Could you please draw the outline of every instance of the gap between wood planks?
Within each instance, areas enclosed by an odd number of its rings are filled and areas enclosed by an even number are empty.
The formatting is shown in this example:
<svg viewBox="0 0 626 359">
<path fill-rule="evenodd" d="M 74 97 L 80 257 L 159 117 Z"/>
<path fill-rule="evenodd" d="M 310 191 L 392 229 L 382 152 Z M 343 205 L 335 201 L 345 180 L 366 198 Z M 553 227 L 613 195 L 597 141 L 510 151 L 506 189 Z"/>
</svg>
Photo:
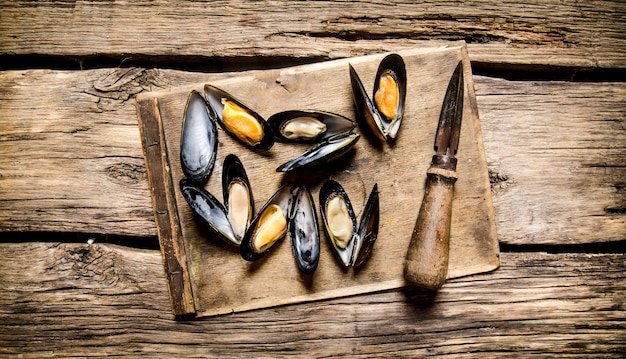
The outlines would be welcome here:
<svg viewBox="0 0 626 359">
<path fill-rule="evenodd" d="M 69 243 L 73 243 L 78 244 L 83 243 L 93 244 L 95 243 L 100 244 L 104 243 L 113 244 L 134 248 L 152 250 L 159 250 L 159 243 L 156 236 L 143 237 L 137 236 L 128 236 L 93 233 L 50 232 L 6 232 L 0 234 L 0 243 L 17 243 L 40 242 Z"/>
<path fill-rule="evenodd" d="M 64 70 L 83 70 L 105 68 L 127 68 L 132 67 L 169 69 L 196 72 L 232 72 L 252 70 L 265 70 L 328 61 L 326 57 L 295 58 L 291 57 L 234 57 L 222 58 L 199 56 L 184 56 L 154 55 L 150 56 L 137 54 L 79 56 L 35 55 L 0 55 L 0 71 L 9 70 L 41 69 Z M 561 81 L 584 82 L 626 82 L 626 68 L 592 68 L 557 66 L 537 64 L 519 64 L 472 62 L 472 70 L 474 75 L 505 79 L 513 81 Z"/>
<path fill-rule="evenodd" d="M 95 233 L 39 232 L 5 232 L 0 235 L 0 243 L 15 243 L 36 242 L 81 243 L 115 244 L 132 248 L 151 250 L 159 250 L 159 245 L 157 237 L 151 236 L 147 237 L 101 234 Z M 626 239 L 614 242 L 553 245 L 541 244 L 530 244 L 520 245 L 500 243 L 500 252 L 518 253 L 527 252 L 543 252 L 553 254 L 580 253 L 607 254 L 615 254 L 626 253 Z"/>
</svg>

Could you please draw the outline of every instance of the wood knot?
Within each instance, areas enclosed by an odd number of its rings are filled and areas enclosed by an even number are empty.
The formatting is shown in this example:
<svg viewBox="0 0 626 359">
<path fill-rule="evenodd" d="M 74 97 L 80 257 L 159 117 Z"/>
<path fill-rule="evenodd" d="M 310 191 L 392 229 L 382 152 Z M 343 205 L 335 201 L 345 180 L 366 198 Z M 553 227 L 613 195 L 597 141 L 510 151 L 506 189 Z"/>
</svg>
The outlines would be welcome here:
<svg viewBox="0 0 626 359">
<path fill-rule="evenodd" d="M 116 163 L 105 168 L 105 172 L 109 178 L 113 179 L 117 182 L 124 184 L 134 184 L 143 181 L 146 177 L 146 171 L 144 166 L 136 164 L 128 163 Z"/>
<path fill-rule="evenodd" d="M 502 190 L 506 189 L 511 186 L 513 182 L 508 175 L 501 173 L 497 170 L 489 168 L 488 173 L 490 184 L 491 189 L 493 194 L 500 192 Z"/>
<path fill-rule="evenodd" d="M 123 266 L 117 264 L 118 259 L 115 252 L 103 246 L 95 244 L 87 244 L 83 245 L 71 244 L 60 244 L 52 248 L 53 252 L 50 259 L 50 264 L 46 267 L 45 274 L 54 276 L 65 282 L 65 286 L 72 288 L 97 288 L 102 291 L 123 292 L 135 292 L 139 291 L 138 285 L 130 275 L 125 271 Z"/>
</svg>

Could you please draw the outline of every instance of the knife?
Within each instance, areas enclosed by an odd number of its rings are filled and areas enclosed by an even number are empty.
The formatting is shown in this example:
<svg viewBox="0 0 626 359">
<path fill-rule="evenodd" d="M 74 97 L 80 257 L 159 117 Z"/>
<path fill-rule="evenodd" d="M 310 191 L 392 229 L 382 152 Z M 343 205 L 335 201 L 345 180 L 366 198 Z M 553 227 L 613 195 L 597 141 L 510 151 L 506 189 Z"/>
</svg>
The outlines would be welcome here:
<svg viewBox="0 0 626 359">
<path fill-rule="evenodd" d="M 404 265 L 404 276 L 407 283 L 431 290 L 438 290 L 444 283 L 447 275 L 449 255 L 449 245 L 451 214 L 454 185 L 457 179 L 456 167 L 457 163 L 456 155 L 459 140 L 463 106 L 464 87 L 462 63 L 459 62 L 454 71 L 448 85 L 445 95 L 435 137 L 434 149 L 436 153 L 432 158 L 432 163 L 428 169 L 424 195 L 408 249 Z"/>
</svg>

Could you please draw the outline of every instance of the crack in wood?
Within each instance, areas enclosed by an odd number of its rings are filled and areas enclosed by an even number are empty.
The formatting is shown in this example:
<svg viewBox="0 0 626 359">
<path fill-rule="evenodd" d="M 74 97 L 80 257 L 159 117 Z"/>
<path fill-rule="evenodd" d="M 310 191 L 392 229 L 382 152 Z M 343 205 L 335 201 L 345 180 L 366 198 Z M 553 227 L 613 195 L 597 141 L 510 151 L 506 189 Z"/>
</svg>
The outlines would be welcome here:
<svg viewBox="0 0 626 359">
<path fill-rule="evenodd" d="M 442 40 L 449 41 L 464 40 L 469 44 L 504 43 L 519 46 L 532 46 L 549 44 L 558 47 L 568 47 L 576 43 L 567 39 L 568 30 L 536 23 L 532 21 L 521 21 L 517 19 L 483 16 L 455 16 L 451 14 L 428 13 L 417 16 L 372 16 L 368 15 L 352 16 L 341 16 L 334 19 L 321 21 L 325 27 L 325 31 L 294 31 L 271 34 L 304 37 L 338 39 L 343 41 L 376 40 L 402 38 L 414 40 Z"/>
<path fill-rule="evenodd" d="M 618 206 L 620 207 L 605 207 L 604 210 L 607 214 L 626 214 L 626 207 L 622 206 Z"/>
</svg>

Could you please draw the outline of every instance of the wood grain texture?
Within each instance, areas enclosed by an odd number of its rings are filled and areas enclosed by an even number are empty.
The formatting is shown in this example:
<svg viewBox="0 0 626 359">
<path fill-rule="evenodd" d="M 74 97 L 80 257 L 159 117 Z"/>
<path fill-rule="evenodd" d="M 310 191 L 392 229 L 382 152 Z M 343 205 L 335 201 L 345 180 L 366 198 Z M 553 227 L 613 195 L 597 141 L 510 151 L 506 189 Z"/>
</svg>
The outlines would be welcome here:
<svg viewBox="0 0 626 359">
<path fill-rule="evenodd" d="M 3 206 L 0 216 L 0 225 L 4 230 L 41 231 L 95 232 L 117 234 L 151 235 L 155 233 L 149 193 L 147 187 L 145 168 L 134 107 L 134 94 L 143 90 L 145 71 L 128 69 L 120 72 L 98 71 L 88 80 L 77 73 L 52 71 L 0 72 L 2 110 L 0 151 L 2 160 L 0 190 Z"/>
<path fill-rule="evenodd" d="M 0 111 L 1 115 L 0 124 L 0 193 L 3 209 L 0 213 L 0 228 L 4 231 L 43 231 L 88 232 L 143 236 L 154 236 L 156 232 L 134 102 L 134 95 L 143 91 L 169 86 L 166 79 L 158 79 L 159 72 L 142 69 L 93 70 L 88 73 L 40 70 L 0 72 Z M 196 77 L 191 73 L 176 75 L 176 82 L 190 81 Z"/>
<path fill-rule="evenodd" d="M 6 242 L 6 232 L 19 231 L 26 243 L 0 243 L 0 357 L 14 358 L 99 357 L 357 357 L 583 357 L 622 358 L 626 351 L 625 254 L 591 254 L 501 253 L 502 268 L 492 273 L 451 280 L 436 296 L 399 290 L 220 316 L 205 320 L 175 321 L 171 311 L 161 257 L 158 250 L 138 250 L 116 245 L 51 243 L 60 237 L 29 233 L 37 231 L 134 235 L 156 243 L 156 230 L 134 105 L 136 93 L 219 79 L 233 75 L 136 68 L 111 68 L 85 71 L 0 71 L 0 242 Z M 111 67 L 132 63 L 221 70 L 225 69 L 281 67 L 280 62 L 303 63 L 431 45 L 436 41 L 467 40 L 472 63 L 499 69 L 547 70 L 566 65 L 568 70 L 607 69 L 596 72 L 622 79 L 626 61 L 626 3 L 622 1 L 424 1 L 210 1 L 12 1 L 0 0 L 0 60 L 2 68 L 71 66 L 74 61 L 88 68 L 108 62 Z M 522 246 L 608 242 L 580 248 L 609 248 L 626 234 L 625 94 L 624 83 L 521 82 L 474 77 L 501 243 Z"/>
<path fill-rule="evenodd" d="M 492 176 L 492 190 L 501 242 L 515 244 L 544 243 L 565 244 L 622 240 L 626 238 L 626 104 L 626 89 L 623 84 L 593 83 L 533 82 L 516 83 L 515 89 L 508 86 L 513 83 L 503 80 L 492 79 L 476 84 L 487 157 Z"/>
<path fill-rule="evenodd" d="M 203 2 L 189 1 L 159 2 L 157 6 L 149 1 L 118 2 L 82 1 L 21 2 L 2 1 L 0 17 L 0 54 L 37 54 L 81 57 L 97 55 L 122 59 L 135 58 L 182 56 L 211 59 L 251 58 L 262 57 L 327 58 L 347 57 L 420 46 L 435 40 L 465 40 L 469 45 L 471 60 L 478 62 L 616 68 L 626 67 L 623 49 L 626 45 L 626 33 L 623 19 L 626 14 L 626 4 L 621 1 L 548 1 L 500 2 L 496 5 L 489 1 L 456 2 L 451 0 L 435 2 L 391 1 L 381 2 L 363 1 L 253 2 L 240 0 L 212 2 L 210 6 Z"/>
<path fill-rule="evenodd" d="M 234 74 L 206 74 L 169 70 L 156 70 L 119 68 L 75 72 L 44 70 L 0 71 L 0 171 L 0 231 L 44 231 L 118 234 L 136 236 L 156 236 L 156 232 L 134 104 L 134 94 L 193 83 L 214 81 Z M 492 173 L 492 189 L 500 242 L 514 244 L 536 243 L 553 244 L 582 243 L 621 240 L 626 232 L 625 147 L 626 92 L 621 83 L 585 83 L 509 81 L 475 76 L 476 95 L 488 163 Z M 548 168 L 557 175 L 546 176 Z"/>
<path fill-rule="evenodd" d="M 176 322 L 171 314 L 159 251 L 138 250 L 112 245 L 46 243 L 43 236 L 40 243 L 0 244 L 0 257 L 12 259 L 0 261 L 0 356 L 11 357 L 123 356 L 230 357 L 418 357 L 435 356 L 462 357 L 542 354 L 548 356 L 621 357 L 626 347 L 623 329 L 626 325 L 626 271 L 624 254 L 578 254 L 502 253 L 502 268 L 495 272 L 449 281 L 435 297 L 422 293 L 397 290 L 368 295 L 219 316 L 203 320 Z"/>
<path fill-rule="evenodd" d="M 173 226 L 172 223 L 178 223 L 176 205 L 173 200 L 173 188 L 171 172 L 166 152 L 158 100 L 154 98 L 137 102 L 137 114 L 146 162 L 150 164 L 147 169 L 155 220 L 164 269 L 168 284 L 172 312 L 177 316 L 183 316 L 196 312 L 195 305 L 186 252 L 179 226 Z"/>
</svg>

